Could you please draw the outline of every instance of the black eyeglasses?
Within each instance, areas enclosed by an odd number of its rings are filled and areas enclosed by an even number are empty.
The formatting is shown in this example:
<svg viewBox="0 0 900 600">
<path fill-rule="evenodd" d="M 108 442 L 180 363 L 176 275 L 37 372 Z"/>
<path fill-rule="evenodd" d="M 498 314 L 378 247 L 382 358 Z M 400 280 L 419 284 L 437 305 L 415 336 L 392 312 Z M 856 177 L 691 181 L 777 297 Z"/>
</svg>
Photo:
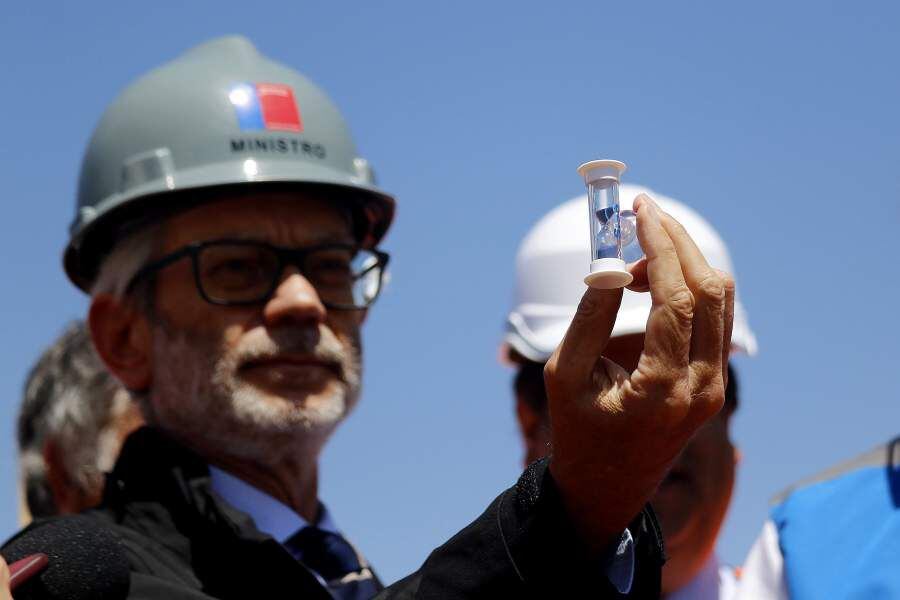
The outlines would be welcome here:
<svg viewBox="0 0 900 600">
<path fill-rule="evenodd" d="M 211 304 L 228 306 L 261 304 L 270 299 L 279 284 L 285 267 L 289 265 L 296 266 L 315 288 L 323 304 L 328 308 L 349 310 L 363 309 L 371 305 L 380 293 L 389 255 L 379 250 L 361 248 L 347 244 L 329 244 L 300 249 L 280 247 L 257 241 L 222 239 L 190 244 L 140 269 L 128 284 L 127 290 L 131 291 L 140 280 L 186 257 L 190 257 L 196 286 L 201 297 Z"/>
</svg>

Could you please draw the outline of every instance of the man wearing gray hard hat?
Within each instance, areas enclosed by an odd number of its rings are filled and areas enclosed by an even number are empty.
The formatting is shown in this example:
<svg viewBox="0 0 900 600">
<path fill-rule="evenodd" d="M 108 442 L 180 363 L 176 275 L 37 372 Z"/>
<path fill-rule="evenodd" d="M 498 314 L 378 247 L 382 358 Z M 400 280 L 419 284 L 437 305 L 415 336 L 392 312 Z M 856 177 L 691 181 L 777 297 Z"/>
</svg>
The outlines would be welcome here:
<svg viewBox="0 0 900 600">
<path fill-rule="evenodd" d="M 514 303 L 508 317 L 503 353 L 515 368 L 516 410 L 524 445 L 526 465 L 549 453 L 550 427 L 543 377 L 544 365 L 559 344 L 575 314 L 582 289 L 578 281 L 591 245 L 584 225 L 585 195 L 558 205 L 539 220 L 524 238 L 517 253 Z M 738 453 L 730 438 L 730 420 L 738 406 L 738 384 L 730 364 L 723 409 L 695 434 L 653 496 L 652 503 L 661 523 L 668 559 L 662 575 L 662 595 L 668 600 L 725 600 L 735 594 L 736 583 L 735 570 L 720 564 L 713 549 L 733 491 Z M 638 368 L 652 304 L 648 295 L 626 290 L 604 356 L 631 371 Z M 643 193 L 653 196 L 661 207 L 683 224 L 711 265 L 730 272 L 733 266 L 725 243 L 711 225 L 691 208 L 637 185 L 623 185 L 618 189 L 622 209 L 629 210 L 634 199 Z M 756 354 L 756 340 L 740 302 L 736 299 L 731 346 L 733 353 Z M 640 253 L 640 247 L 633 243 L 624 249 L 634 260 Z"/>
<path fill-rule="evenodd" d="M 376 247 L 393 219 L 394 199 L 375 185 L 367 163 L 358 157 L 342 118 L 324 94 L 299 74 L 264 57 L 244 38 L 212 40 L 146 75 L 124 91 L 105 112 L 83 161 L 77 214 L 64 264 L 71 279 L 91 296 L 89 320 L 94 345 L 107 366 L 137 398 L 149 426 L 130 435 L 110 476 L 102 505 L 88 516 L 122 537 L 130 568 L 130 598 L 371 597 L 382 589 L 365 559 L 345 540 L 317 495 L 318 457 L 333 431 L 356 405 L 360 390 L 361 325 L 379 293 L 388 256 Z M 609 558 L 628 538 L 636 571 L 631 597 L 655 596 L 663 554 L 653 515 L 644 504 L 692 433 L 721 408 L 724 390 L 723 349 L 730 339 L 732 294 L 731 279 L 712 270 L 681 227 L 646 197 L 638 207 L 638 232 L 650 258 L 635 283 L 649 287 L 655 303 L 647 333 L 649 369 L 631 377 L 612 362 L 598 362 L 615 317 L 622 292 L 591 290 L 547 371 L 548 398 L 555 410 L 553 459 L 534 464 L 473 523 L 431 554 L 417 572 L 380 593 L 383 597 L 426 598 L 618 596 Z"/>
</svg>

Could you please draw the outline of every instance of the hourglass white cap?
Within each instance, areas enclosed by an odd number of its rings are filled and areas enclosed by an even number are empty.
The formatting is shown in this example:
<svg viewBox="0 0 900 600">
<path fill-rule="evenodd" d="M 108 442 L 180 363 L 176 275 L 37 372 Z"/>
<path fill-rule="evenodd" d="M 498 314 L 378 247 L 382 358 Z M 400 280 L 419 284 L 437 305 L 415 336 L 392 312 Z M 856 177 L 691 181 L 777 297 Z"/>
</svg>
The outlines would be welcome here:
<svg viewBox="0 0 900 600">
<path fill-rule="evenodd" d="M 582 164 L 578 167 L 577 171 L 585 180 L 586 185 L 605 178 L 610 178 L 619 181 L 621 175 L 627 168 L 626 164 L 617 160 L 594 160 Z"/>
</svg>

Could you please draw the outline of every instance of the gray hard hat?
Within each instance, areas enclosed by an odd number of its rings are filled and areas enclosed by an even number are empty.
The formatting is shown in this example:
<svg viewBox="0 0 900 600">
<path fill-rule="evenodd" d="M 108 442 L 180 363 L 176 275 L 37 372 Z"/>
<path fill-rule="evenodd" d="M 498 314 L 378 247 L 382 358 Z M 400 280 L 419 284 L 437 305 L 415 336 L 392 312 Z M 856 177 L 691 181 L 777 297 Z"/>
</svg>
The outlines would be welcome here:
<svg viewBox="0 0 900 600">
<path fill-rule="evenodd" d="M 247 190 L 246 184 L 273 186 L 325 186 L 337 199 L 350 203 L 360 244 L 374 247 L 386 232 L 394 215 L 394 198 L 376 187 L 373 173 L 367 162 L 359 157 L 344 120 L 328 97 L 304 76 L 261 55 L 247 39 L 236 35 L 208 41 L 144 76 L 124 90 L 106 110 L 94 132 L 84 156 L 80 176 L 76 212 L 64 258 L 65 271 L 78 288 L 90 289 L 101 261 L 118 238 L 149 221 L 193 205 L 213 196 L 222 186 Z"/>
</svg>

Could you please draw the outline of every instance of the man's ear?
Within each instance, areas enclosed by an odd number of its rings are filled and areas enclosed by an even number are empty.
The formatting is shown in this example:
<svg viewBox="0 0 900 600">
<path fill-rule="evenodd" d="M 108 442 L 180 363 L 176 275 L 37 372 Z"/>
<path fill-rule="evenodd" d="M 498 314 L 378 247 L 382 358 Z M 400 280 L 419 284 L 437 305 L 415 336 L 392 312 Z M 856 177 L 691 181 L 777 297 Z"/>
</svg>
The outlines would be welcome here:
<svg viewBox="0 0 900 600">
<path fill-rule="evenodd" d="M 93 342 L 99 355 L 108 368 L 123 384 L 128 390 L 141 391 L 148 389 L 152 379 L 152 337 L 149 320 L 133 301 L 119 299 L 107 294 L 100 294 L 93 298 L 90 308 L 88 322 Z"/>
<path fill-rule="evenodd" d="M 517 400 L 516 404 L 517 416 L 525 447 L 524 466 L 546 455 L 549 451 L 549 427 L 545 415 L 537 411 L 525 401 Z"/>
<path fill-rule="evenodd" d="M 533 440 L 537 435 L 541 426 L 541 419 L 539 414 L 528 404 L 522 401 L 516 401 L 516 407 L 517 417 L 523 438 L 527 441 Z"/>
</svg>

